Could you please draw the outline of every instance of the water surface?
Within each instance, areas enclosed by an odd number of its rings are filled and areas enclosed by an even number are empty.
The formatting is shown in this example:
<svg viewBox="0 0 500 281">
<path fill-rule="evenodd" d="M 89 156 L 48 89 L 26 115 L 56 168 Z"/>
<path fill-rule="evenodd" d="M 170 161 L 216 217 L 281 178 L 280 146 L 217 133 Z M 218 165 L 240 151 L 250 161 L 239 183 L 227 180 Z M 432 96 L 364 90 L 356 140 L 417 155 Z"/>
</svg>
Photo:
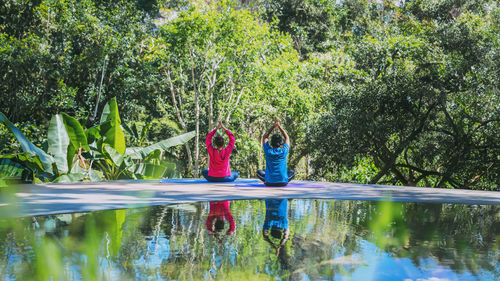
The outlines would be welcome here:
<svg viewBox="0 0 500 281">
<path fill-rule="evenodd" d="M 284 200 L 246 200 L 149 207 L 145 208 L 103 211 L 10 219 L 0 219 L 0 280 L 500 280 L 500 206 L 442 204 L 402 203 L 331 200 Z"/>
</svg>

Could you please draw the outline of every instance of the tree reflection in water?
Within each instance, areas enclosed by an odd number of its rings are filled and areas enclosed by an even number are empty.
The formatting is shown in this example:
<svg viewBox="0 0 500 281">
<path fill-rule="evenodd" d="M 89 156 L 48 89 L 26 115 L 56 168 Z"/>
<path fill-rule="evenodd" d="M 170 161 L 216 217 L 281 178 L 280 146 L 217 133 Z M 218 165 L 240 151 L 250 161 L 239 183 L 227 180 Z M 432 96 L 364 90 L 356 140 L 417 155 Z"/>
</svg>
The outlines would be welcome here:
<svg viewBox="0 0 500 281">
<path fill-rule="evenodd" d="M 426 279 L 430 278 L 500 280 L 500 207 L 494 206 L 376 202 L 358 201 L 281 199 L 277 200 L 224 201 L 218 202 L 69 214 L 0 220 L 0 280 L 173 280 L 192 280 L 207 279 L 230 280 L 245 279 L 317 280 L 348 279 L 359 280 L 374 279 L 379 280 Z M 224 230 L 217 232 L 214 224 L 219 218 L 225 221 Z"/>
</svg>

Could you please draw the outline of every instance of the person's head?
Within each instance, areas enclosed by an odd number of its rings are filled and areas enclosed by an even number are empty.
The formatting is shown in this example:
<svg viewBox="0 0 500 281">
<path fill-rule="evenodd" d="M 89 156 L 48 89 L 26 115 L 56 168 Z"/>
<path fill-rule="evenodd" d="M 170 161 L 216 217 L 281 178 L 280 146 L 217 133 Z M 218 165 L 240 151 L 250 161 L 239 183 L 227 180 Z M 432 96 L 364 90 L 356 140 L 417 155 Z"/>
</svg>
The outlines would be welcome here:
<svg viewBox="0 0 500 281">
<path fill-rule="evenodd" d="M 271 142 L 270 143 L 271 147 L 276 148 L 281 147 L 283 144 L 283 139 L 280 134 L 273 134 L 271 138 Z"/>
<path fill-rule="evenodd" d="M 214 230 L 217 232 L 222 232 L 220 231 L 224 230 L 224 220 L 221 218 L 217 217 L 215 220 L 214 225 Z"/>
<path fill-rule="evenodd" d="M 224 144 L 224 140 L 223 136 L 219 135 L 216 135 L 213 139 L 213 143 L 216 147 L 217 148 L 223 148 Z"/>
<path fill-rule="evenodd" d="M 283 232 L 281 228 L 273 227 L 272 226 L 270 233 L 272 237 L 279 239 L 281 239 L 283 235 Z"/>
</svg>

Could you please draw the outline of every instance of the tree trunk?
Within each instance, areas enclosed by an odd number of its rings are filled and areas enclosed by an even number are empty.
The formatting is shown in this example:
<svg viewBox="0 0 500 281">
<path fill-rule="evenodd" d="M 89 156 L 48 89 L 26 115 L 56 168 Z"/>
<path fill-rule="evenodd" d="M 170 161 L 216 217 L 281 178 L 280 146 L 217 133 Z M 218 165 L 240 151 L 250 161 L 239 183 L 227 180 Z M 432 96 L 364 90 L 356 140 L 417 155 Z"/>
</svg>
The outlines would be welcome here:
<svg viewBox="0 0 500 281">
<path fill-rule="evenodd" d="M 196 87 L 194 71 L 194 63 L 193 59 L 192 50 L 190 50 L 191 71 L 193 87 L 195 96 L 195 149 L 194 170 L 194 177 L 199 177 L 199 140 L 200 136 L 199 127 L 199 115 L 200 111 L 199 104 L 199 89 Z"/>
</svg>

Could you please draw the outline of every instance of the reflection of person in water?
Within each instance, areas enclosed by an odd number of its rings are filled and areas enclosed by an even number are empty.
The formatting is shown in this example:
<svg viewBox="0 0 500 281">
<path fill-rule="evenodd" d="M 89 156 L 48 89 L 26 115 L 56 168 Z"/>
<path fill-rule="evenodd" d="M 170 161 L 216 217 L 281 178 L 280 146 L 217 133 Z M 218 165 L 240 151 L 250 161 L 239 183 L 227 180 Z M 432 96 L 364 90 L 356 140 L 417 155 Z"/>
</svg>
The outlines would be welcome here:
<svg viewBox="0 0 500 281">
<path fill-rule="evenodd" d="M 274 199 L 269 200 L 265 200 L 266 206 L 266 215 L 263 230 L 263 234 L 264 240 L 268 242 L 275 250 L 275 253 L 281 266 L 284 271 L 284 276 L 288 275 L 289 276 L 288 280 L 309 280 L 303 269 L 303 265 L 298 266 L 297 259 L 289 254 L 289 250 L 285 245 L 289 237 L 288 208 L 288 199 L 282 199 L 278 200 Z M 272 242 L 273 238 L 276 242 Z"/>
<path fill-rule="evenodd" d="M 225 234 L 230 235 L 235 231 L 235 224 L 229 208 L 230 204 L 230 201 L 219 201 L 217 202 L 209 202 L 210 206 L 210 210 L 206 222 L 206 226 L 210 233 L 211 234 L 215 235 L 225 229 L 225 225 L 224 220 L 226 220 L 229 224 L 229 228 Z"/>
<path fill-rule="evenodd" d="M 274 199 L 270 199 L 265 201 L 266 207 L 266 212 L 265 221 L 263 227 L 263 236 L 265 241 L 266 241 L 275 249 L 276 255 L 279 255 L 281 249 L 285 244 L 288 239 L 289 233 L 287 213 L 288 214 L 288 199 L 282 199 L 278 200 Z M 274 238 L 279 239 L 279 243 L 275 243 L 270 239 L 269 234 Z"/>
</svg>

